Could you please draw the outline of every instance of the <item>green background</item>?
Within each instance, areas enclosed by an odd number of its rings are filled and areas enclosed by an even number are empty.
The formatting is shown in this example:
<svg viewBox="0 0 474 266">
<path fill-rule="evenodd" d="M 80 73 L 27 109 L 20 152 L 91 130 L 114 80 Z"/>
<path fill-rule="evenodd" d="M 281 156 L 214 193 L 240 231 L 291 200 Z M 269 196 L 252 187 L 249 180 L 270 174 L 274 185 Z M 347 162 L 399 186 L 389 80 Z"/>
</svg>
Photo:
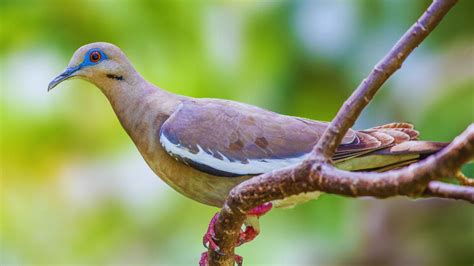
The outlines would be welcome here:
<svg viewBox="0 0 474 266">
<path fill-rule="evenodd" d="M 192 201 L 176 193 L 151 172 L 120 125 L 106 99 L 93 85 L 83 81 L 67 81 L 47 94 L 47 84 L 65 68 L 74 51 L 86 43 L 100 41 L 111 42 L 121 47 L 141 74 L 151 82 L 172 92 L 197 97 L 225 98 L 253 104 L 286 114 L 329 121 L 352 91 L 428 5 L 429 1 L 152 1 L 0 1 L 1 157 L 1 185 L 0 265 L 126 265 L 197 264 L 202 248 L 202 235 L 216 209 Z M 403 197 L 385 200 L 354 199 L 324 194 L 320 199 L 288 210 L 274 210 L 261 219 L 262 234 L 253 242 L 237 249 L 248 265 L 471 265 L 474 261 L 474 208 L 468 203 L 442 200 L 410 200 Z M 415 122 L 423 140 L 449 141 L 474 121 L 474 35 L 473 28 L 474 1 L 461 1 L 386 84 L 354 126 L 359 129 L 393 121 Z M 463 171 L 473 176 L 474 168 L 471 163 Z"/>
</svg>

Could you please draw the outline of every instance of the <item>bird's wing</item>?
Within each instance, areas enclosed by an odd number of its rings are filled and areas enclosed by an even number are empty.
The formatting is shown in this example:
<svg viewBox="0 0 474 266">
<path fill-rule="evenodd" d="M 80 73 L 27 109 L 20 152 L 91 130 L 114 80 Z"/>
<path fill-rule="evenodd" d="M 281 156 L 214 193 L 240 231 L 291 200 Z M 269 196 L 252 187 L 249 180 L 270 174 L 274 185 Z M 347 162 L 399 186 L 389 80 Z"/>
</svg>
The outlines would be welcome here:
<svg viewBox="0 0 474 266">
<path fill-rule="evenodd" d="M 229 176 L 256 175 L 297 163 L 307 157 L 327 126 L 327 123 L 282 115 L 253 106 L 231 101 L 212 99 L 195 99 L 183 102 L 171 116 L 163 124 L 159 134 L 161 144 L 170 155 L 194 168 L 207 173 L 220 176 Z M 338 149 L 334 159 L 341 160 L 384 147 L 393 143 L 395 138 L 388 134 L 380 133 L 374 129 L 367 133 L 349 130 Z"/>
</svg>

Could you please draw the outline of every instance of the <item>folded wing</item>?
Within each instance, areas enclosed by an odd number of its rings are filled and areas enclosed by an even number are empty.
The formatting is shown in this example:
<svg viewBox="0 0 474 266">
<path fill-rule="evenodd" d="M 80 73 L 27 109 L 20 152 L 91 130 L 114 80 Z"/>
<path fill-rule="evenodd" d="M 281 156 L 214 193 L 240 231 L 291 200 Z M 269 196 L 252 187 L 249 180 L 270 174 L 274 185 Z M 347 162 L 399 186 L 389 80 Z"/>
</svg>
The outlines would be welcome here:
<svg viewBox="0 0 474 266">
<path fill-rule="evenodd" d="M 212 99 L 197 99 L 183 102 L 179 108 L 166 120 L 161 129 L 159 135 L 160 141 L 165 150 L 173 157 L 201 171 L 218 176 L 229 176 L 256 175 L 297 163 L 305 159 L 321 136 L 328 124 L 323 122 L 282 115 L 252 106 L 231 101 Z M 362 131 L 349 130 L 345 136 L 334 157 L 335 161 L 342 161 L 415 138 L 419 135 L 409 124 L 397 123 Z"/>
</svg>

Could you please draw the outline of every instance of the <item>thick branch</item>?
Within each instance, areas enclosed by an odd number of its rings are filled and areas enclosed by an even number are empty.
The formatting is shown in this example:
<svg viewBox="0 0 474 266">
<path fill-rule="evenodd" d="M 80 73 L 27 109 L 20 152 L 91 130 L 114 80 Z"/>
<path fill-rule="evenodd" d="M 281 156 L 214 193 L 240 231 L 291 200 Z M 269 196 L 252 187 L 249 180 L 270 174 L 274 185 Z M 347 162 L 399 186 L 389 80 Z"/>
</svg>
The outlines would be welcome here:
<svg viewBox="0 0 474 266">
<path fill-rule="evenodd" d="M 428 183 L 434 179 L 455 174 L 464 163 L 472 159 L 474 155 L 474 124 L 442 151 L 404 169 L 380 173 L 356 173 L 343 171 L 335 168 L 328 162 L 334 153 L 342 138 L 380 87 L 401 65 L 406 58 L 424 39 L 436 26 L 450 9 L 458 1 L 454 0 L 435 0 L 425 13 L 421 17 L 403 36 L 382 61 L 378 63 L 369 75 L 359 86 L 342 107 L 314 149 L 311 158 L 298 165 L 258 176 L 243 182 L 232 190 L 221 211 L 215 227 L 216 236 L 215 241 L 220 248 L 219 252 L 209 249 L 209 261 L 211 265 L 234 265 L 234 250 L 240 229 L 246 216 L 246 211 L 266 202 L 305 192 L 320 191 L 349 196 L 371 196 L 383 198 L 398 195 L 417 197 L 424 194 L 446 196 L 451 195 L 456 198 L 469 200 L 472 195 L 471 191 L 459 191 L 457 187 L 441 186 L 437 183 Z"/>
<path fill-rule="evenodd" d="M 451 8 L 456 4 L 457 0 L 435 0 L 420 18 L 402 37 L 382 60 L 376 65 L 367 78 L 363 80 L 356 90 L 343 105 L 329 126 L 326 130 L 314 149 L 317 153 L 313 154 L 321 160 L 328 160 L 333 156 L 336 149 L 346 132 L 354 123 L 364 108 L 371 100 L 382 85 L 394 72 L 400 68 L 402 64 L 408 56 L 429 34 L 438 24 Z"/>
</svg>

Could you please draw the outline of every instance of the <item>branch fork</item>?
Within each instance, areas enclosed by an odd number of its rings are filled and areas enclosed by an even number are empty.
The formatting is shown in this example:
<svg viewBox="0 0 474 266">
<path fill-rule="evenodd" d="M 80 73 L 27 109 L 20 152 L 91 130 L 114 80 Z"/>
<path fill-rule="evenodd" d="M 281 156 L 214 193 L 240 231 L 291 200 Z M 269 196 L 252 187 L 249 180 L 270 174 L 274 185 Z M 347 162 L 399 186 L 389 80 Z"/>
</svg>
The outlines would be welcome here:
<svg viewBox="0 0 474 266">
<path fill-rule="evenodd" d="M 457 0 L 434 0 L 417 22 L 407 31 L 388 53 L 374 68 L 343 105 L 314 148 L 309 158 L 300 164 L 266 173 L 248 180 L 233 188 L 219 213 L 215 226 L 215 242 L 220 247 L 219 252 L 208 249 L 209 265 L 234 265 L 234 251 L 241 227 L 249 210 L 267 202 L 306 192 L 318 191 L 354 197 L 367 196 L 382 198 L 402 195 L 414 198 L 427 196 L 432 197 L 459 199 L 474 203 L 474 192 L 473 181 L 459 173 L 462 165 L 474 159 L 474 124 L 469 125 L 466 130 L 441 151 L 425 159 L 404 168 L 381 173 L 369 172 L 348 172 L 333 167 L 331 159 L 343 137 L 386 80 L 399 68 L 408 56 L 431 32 L 448 12 L 457 2 Z M 443 177 L 456 177 L 462 185 L 450 184 L 436 181 Z"/>
</svg>

